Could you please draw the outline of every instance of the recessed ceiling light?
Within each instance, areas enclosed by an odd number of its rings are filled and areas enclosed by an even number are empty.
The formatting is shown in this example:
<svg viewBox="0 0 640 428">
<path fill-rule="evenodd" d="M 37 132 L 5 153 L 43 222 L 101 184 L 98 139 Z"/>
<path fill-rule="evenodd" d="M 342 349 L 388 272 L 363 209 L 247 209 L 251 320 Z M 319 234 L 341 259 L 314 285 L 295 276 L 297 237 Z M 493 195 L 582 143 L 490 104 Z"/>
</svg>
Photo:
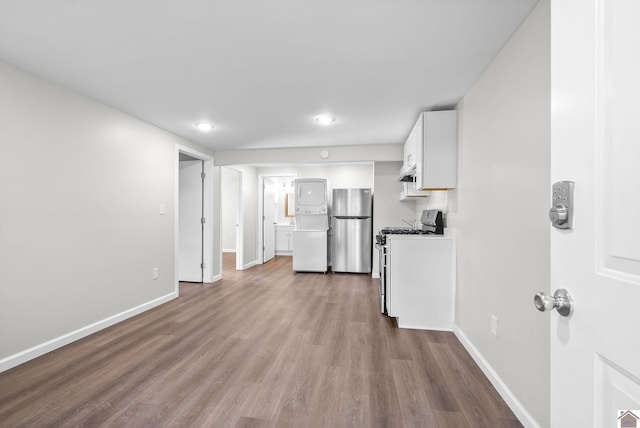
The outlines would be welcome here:
<svg viewBox="0 0 640 428">
<path fill-rule="evenodd" d="M 328 125 L 332 123 L 336 120 L 335 117 L 325 114 L 317 116 L 316 115 L 315 119 L 319 124 L 324 125 Z"/>
<path fill-rule="evenodd" d="M 200 123 L 196 123 L 196 127 L 201 131 L 205 132 L 209 131 L 214 128 L 212 127 L 214 126 L 209 123 L 205 122 L 198 122 Z"/>
</svg>

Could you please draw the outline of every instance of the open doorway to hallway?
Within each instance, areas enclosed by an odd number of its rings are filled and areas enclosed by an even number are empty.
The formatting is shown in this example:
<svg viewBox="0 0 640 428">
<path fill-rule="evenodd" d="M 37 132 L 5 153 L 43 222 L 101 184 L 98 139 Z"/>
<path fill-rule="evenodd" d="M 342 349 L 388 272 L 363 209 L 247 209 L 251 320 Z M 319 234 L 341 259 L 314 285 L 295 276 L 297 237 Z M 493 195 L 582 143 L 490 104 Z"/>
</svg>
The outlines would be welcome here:
<svg viewBox="0 0 640 428">
<path fill-rule="evenodd" d="M 244 265 L 243 256 L 243 237 L 242 178 L 242 174 L 239 170 L 229 167 L 221 167 L 221 245 L 223 256 L 223 273 L 227 268 L 227 264 L 229 260 L 233 261 L 236 270 L 242 270 Z"/>
<path fill-rule="evenodd" d="M 176 162 L 175 213 L 176 217 L 175 228 L 175 244 L 176 290 L 179 294 L 179 281 L 198 282 L 196 283 L 213 282 L 220 278 L 220 260 L 214 260 L 214 174 L 213 158 L 208 155 L 183 146 L 176 146 Z"/>
<path fill-rule="evenodd" d="M 260 202 L 261 218 L 260 238 L 262 248 L 260 261 L 264 264 L 278 255 L 292 255 L 291 233 L 294 227 L 293 202 L 294 182 L 297 175 L 283 174 L 260 174 L 259 179 L 259 185 L 262 190 Z"/>
</svg>

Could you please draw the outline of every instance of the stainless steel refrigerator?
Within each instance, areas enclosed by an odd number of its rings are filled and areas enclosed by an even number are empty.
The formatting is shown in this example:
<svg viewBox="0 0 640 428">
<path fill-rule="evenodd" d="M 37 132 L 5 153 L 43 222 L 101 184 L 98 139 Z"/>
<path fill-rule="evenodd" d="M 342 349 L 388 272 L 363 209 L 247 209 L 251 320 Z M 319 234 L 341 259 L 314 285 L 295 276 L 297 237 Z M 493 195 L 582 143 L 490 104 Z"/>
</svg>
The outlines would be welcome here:
<svg viewBox="0 0 640 428">
<path fill-rule="evenodd" d="M 337 272 L 370 273 L 372 261 L 372 197 L 371 188 L 363 189 L 333 189 L 331 215 L 331 255 L 332 271 Z"/>
</svg>

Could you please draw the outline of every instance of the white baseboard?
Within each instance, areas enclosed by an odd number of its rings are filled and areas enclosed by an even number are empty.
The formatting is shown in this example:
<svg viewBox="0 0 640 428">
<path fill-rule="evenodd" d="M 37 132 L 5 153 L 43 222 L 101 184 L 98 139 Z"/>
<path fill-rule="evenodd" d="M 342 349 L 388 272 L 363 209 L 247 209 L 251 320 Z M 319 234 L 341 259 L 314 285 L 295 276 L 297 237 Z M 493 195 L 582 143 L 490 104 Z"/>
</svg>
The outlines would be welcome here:
<svg viewBox="0 0 640 428">
<path fill-rule="evenodd" d="M 222 252 L 225 253 L 236 253 L 236 249 L 222 249 Z"/>
<path fill-rule="evenodd" d="M 396 317 L 396 321 L 398 326 L 398 328 L 407 329 L 418 330 L 441 331 L 446 331 L 450 332 L 452 331 L 451 327 L 434 326 L 422 325 L 414 325 L 401 323 L 399 317 Z"/>
<path fill-rule="evenodd" d="M 207 283 L 213 283 L 221 280 L 222 279 L 222 275 L 220 274 L 218 275 L 216 275 L 210 278 L 210 281 L 207 281 Z"/>
<path fill-rule="evenodd" d="M 527 411 L 520 401 L 516 397 L 475 347 L 457 325 L 453 325 L 453 332 L 463 345 L 503 399 L 523 425 L 528 428 L 540 428 L 540 426 L 535 420 Z"/>
<path fill-rule="evenodd" d="M 257 265 L 259 264 L 257 260 L 255 260 L 249 263 L 245 264 L 244 264 L 242 269 L 244 270 Z"/>
<path fill-rule="evenodd" d="M 381 278 L 380 277 L 380 276 L 379 272 L 371 272 L 373 273 L 371 275 L 373 279 Z"/>
<path fill-rule="evenodd" d="M 109 317 L 71 332 L 23 351 L 0 360 L 0 373 L 43 355 L 49 352 L 62 347 L 73 342 L 139 314 L 169 301 L 178 297 L 177 291 L 171 293 Z"/>
</svg>

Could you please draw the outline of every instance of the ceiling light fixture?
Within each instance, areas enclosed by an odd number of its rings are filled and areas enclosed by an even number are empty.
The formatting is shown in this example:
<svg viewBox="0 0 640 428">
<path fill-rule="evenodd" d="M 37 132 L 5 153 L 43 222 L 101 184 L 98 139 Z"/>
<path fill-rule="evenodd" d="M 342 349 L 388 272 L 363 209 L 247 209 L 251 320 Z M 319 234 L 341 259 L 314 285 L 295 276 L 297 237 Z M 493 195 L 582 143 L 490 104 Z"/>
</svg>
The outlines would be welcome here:
<svg viewBox="0 0 640 428">
<path fill-rule="evenodd" d="M 315 117 L 316 122 L 317 122 L 322 125 L 328 125 L 332 123 L 336 120 L 336 118 L 327 114 L 323 114 Z"/>
<path fill-rule="evenodd" d="M 214 126 L 209 123 L 205 122 L 200 122 L 195 125 L 200 131 L 205 132 L 209 131 L 214 128 L 212 127 Z"/>
</svg>

